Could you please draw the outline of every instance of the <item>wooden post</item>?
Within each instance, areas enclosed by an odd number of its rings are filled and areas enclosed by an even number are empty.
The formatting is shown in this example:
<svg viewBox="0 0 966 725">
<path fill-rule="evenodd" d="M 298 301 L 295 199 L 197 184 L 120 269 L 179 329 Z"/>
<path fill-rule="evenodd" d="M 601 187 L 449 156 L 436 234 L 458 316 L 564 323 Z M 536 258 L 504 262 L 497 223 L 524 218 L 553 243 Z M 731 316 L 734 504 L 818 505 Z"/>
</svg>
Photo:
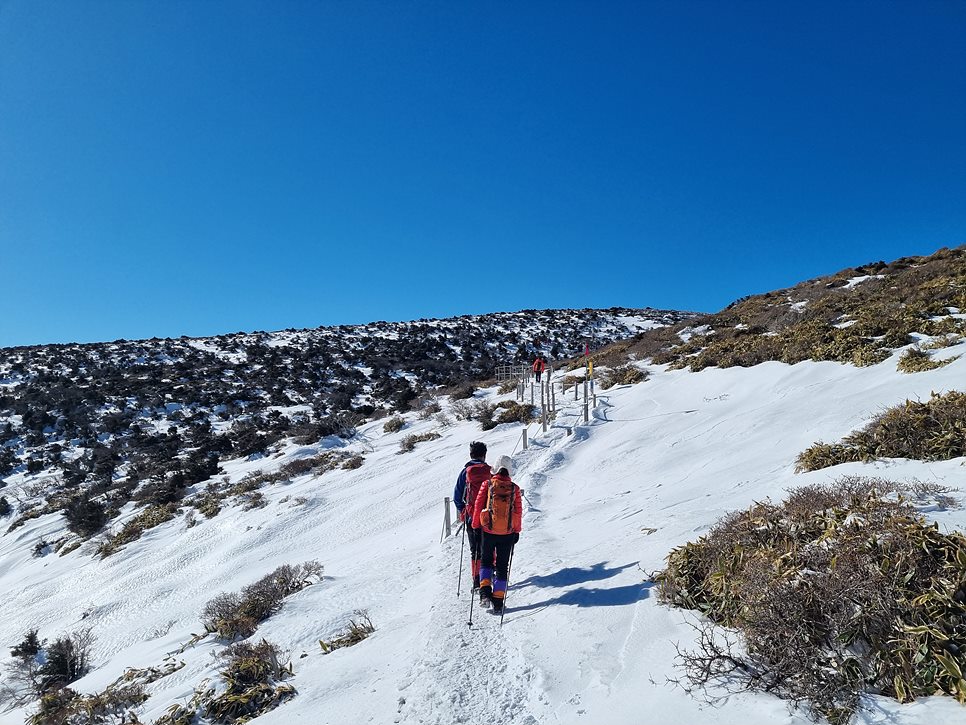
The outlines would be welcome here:
<svg viewBox="0 0 966 725">
<path fill-rule="evenodd" d="M 576 381 L 574 383 L 574 391 L 575 395 L 574 400 L 577 401 L 578 399 L 579 391 L 579 387 Z"/>
<path fill-rule="evenodd" d="M 551 383 L 550 389 L 551 393 L 551 410 L 554 414 L 556 412 L 555 403 L 555 386 Z"/>
<path fill-rule="evenodd" d="M 532 407 L 535 403 L 534 398 L 535 394 L 534 390 L 534 386 L 531 382 L 530 388 L 531 396 L 531 405 Z"/>
<path fill-rule="evenodd" d="M 545 385 L 543 381 L 541 381 L 541 420 L 543 433 L 547 431 L 547 410 L 546 406 Z"/>
<path fill-rule="evenodd" d="M 588 382 L 585 377 L 583 388 L 583 398 L 584 420 L 585 424 L 589 422 L 588 390 Z"/>
<path fill-rule="evenodd" d="M 446 533 L 446 537 L 451 536 L 451 522 L 450 499 L 449 497 L 444 497 L 444 506 L 445 510 L 444 517 L 444 528 Z"/>
<path fill-rule="evenodd" d="M 524 427 L 522 436 L 523 446 L 523 450 L 527 450 L 528 448 L 528 433 L 526 427 L 525 429 Z"/>
</svg>

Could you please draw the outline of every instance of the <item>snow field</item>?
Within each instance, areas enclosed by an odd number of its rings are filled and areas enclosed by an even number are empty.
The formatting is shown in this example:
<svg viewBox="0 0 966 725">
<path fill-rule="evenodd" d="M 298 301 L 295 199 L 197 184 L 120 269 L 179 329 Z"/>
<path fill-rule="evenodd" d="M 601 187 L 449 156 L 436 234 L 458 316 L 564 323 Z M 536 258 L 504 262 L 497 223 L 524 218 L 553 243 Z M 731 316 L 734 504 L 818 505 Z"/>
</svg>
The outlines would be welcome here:
<svg viewBox="0 0 966 725">
<path fill-rule="evenodd" d="M 325 566 L 325 580 L 296 594 L 253 635 L 274 641 L 291 654 L 298 695 L 257 723 L 645 723 L 805 723 L 809 720 L 773 697 L 743 693 L 711 708 L 665 681 L 680 674 L 673 667 L 676 643 L 688 648 L 694 614 L 661 606 L 645 574 L 662 567 L 668 550 L 700 536 L 722 515 L 795 486 L 834 479 L 846 473 L 929 480 L 963 488 L 966 478 L 962 459 L 935 463 L 888 461 L 793 474 L 795 456 L 817 440 L 837 441 L 889 405 L 959 387 L 966 378 L 966 358 L 932 371 L 907 376 L 896 372 L 894 358 L 867 369 L 826 363 L 778 364 L 691 373 L 654 367 L 649 382 L 600 391 L 592 423 L 582 425 L 580 405 L 566 395 L 556 397 L 560 413 L 548 434 L 531 425 L 532 447 L 514 453 L 514 478 L 526 492 L 524 530 L 513 561 L 504 622 L 476 608 L 469 628 L 468 556 L 464 561 L 462 594 L 455 596 L 461 539 L 439 541 L 443 496 L 450 496 L 471 439 L 487 441 L 490 461 L 515 449 L 521 426 L 507 425 L 484 433 L 471 421 L 440 428 L 438 422 L 412 419 L 399 433 L 384 434 L 381 420 L 365 426 L 347 448 L 367 456 L 361 469 L 306 476 L 262 489 L 270 505 L 247 513 L 232 507 L 190 529 L 177 517 L 104 561 L 91 557 L 92 543 L 67 556 L 30 557 L 33 544 L 42 536 L 52 541 L 64 527 L 59 516 L 45 516 L 0 539 L 0 587 L 6 594 L 7 616 L 0 619 L 0 642 L 12 646 L 33 626 L 47 639 L 89 625 L 97 638 L 93 657 L 96 670 L 72 686 L 87 693 L 101 689 L 129 667 L 158 666 L 168 652 L 186 667 L 153 684 L 141 720 L 149 723 L 218 671 L 211 654 L 224 648 L 210 639 L 176 653 L 201 627 L 199 615 L 206 602 L 221 591 L 237 591 L 282 564 L 317 559 Z M 860 723 L 961 723 L 966 713 L 952 698 L 934 697 L 906 706 L 872 697 Z M 378 631 L 355 647 L 323 655 L 317 640 L 337 635 L 357 609 L 366 609 Z M 277 459 L 237 462 L 226 472 L 234 479 L 317 451 L 292 445 Z M 401 438 L 436 429 L 444 436 L 398 456 Z M 942 527 L 966 529 L 964 510 L 928 512 Z M 23 723 L 24 711 L 0 713 L 0 723 Z"/>
</svg>

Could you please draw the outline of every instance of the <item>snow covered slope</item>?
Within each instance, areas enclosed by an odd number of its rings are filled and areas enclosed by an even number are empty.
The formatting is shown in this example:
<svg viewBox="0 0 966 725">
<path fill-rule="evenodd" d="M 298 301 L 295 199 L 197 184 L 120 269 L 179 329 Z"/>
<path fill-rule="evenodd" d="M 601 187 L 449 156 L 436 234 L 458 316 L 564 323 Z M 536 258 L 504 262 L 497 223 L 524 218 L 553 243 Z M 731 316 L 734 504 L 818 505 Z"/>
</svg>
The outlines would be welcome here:
<svg viewBox="0 0 966 725">
<path fill-rule="evenodd" d="M 855 472 L 964 485 L 963 459 L 934 463 L 894 460 L 793 474 L 795 456 L 817 440 L 836 441 L 891 404 L 964 386 L 966 358 L 940 369 L 906 376 L 896 371 L 897 350 L 887 362 L 863 368 L 829 362 L 776 363 L 692 372 L 651 365 L 648 382 L 601 391 L 589 425 L 571 395 L 558 395 L 558 416 L 546 434 L 532 424 L 530 450 L 520 450 L 521 424 L 505 424 L 483 434 L 474 421 L 442 423 L 410 414 L 405 429 L 387 435 L 380 420 L 363 426 L 344 448 L 366 454 L 363 467 L 292 478 L 261 489 L 269 505 L 246 512 L 234 506 L 191 527 L 181 514 L 105 560 L 92 556 L 94 541 L 67 555 L 31 556 L 36 541 L 56 538 L 64 528 L 61 515 L 41 516 L 0 538 L 0 590 L 5 593 L 0 642 L 11 646 L 33 627 L 45 638 L 89 626 L 96 638 L 92 672 L 71 686 L 84 693 L 100 690 L 129 667 L 158 666 L 169 653 L 186 666 L 152 684 L 139 718 L 150 723 L 172 704 L 185 701 L 205 678 L 217 681 L 218 662 L 210 656 L 225 647 L 211 636 L 179 651 L 202 628 L 198 617 L 206 602 L 220 591 L 237 591 L 282 564 L 316 559 L 325 566 L 325 579 L 293 596 L 256 633 L 290 652 L 298 694 L 256 723 L 663 723 L 808 722 L 778 699 L 754 694 L 735 696 L 711 709 L 671 684 L 676 643 L 691 643 L 693 614 L 661 606 L 645 574 L 661 567 L 668 550 L 698 536 L 724 514 L 766 497 L 781 498 L 787 488 Z M 470 593 L 456 594 L 461 542 L 456 536 L 440 541 L 443 506 L 474 439 L 486 440 L 491 458 L 512 453 L 526 498 L 523 534 L 514 557 L 504 623 L 477 609 L 469 628 Z M 952 698 L 935 696 L 906 706 L 876 698 L 859 722 L 960 723 L 966 713 Z M 232 481 L 342 443 L 328 438 L 317 446 L 288 445 L 278 459 L 238 460 L 224 467 Z M 367 610 L 377 632 L 355 646 L 324 655 L 317 641 L 337 635 L 357 610 Z M 966 529 L 966 511 L 929 512 L 942 527 Z M 403 437 L 432 431 L 442 436 L 399 454 Z M 0 713 L 0 723 L 22 723 L 30 708 Z M 476 395 L 489 400 L 511 398 L 490 389 Z M 953 346 L 935 355 L 951 357 L 959 351 Z"/>
</svg>

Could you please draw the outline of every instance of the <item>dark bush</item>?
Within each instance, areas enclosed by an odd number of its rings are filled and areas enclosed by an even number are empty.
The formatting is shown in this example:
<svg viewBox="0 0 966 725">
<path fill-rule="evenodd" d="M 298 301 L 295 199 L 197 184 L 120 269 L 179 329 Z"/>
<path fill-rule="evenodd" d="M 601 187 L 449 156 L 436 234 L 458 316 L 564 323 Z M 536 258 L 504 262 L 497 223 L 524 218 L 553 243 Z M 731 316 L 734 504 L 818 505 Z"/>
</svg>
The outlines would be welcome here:
<svg viewBox="0 0 966 725">
<path fill-rule="evenodd" d="M 107 520 L 106 508 L 103 504 L 84 495 L 80 495 L 70 500 L 63 509 L 63 514 L 67 520 L 69 529 L 81 537 L 88 538 L 102 529 Z"/>
<path fill-rule="evenodd" d="M 12 509 L 6 497 L 0 497 L 0 516 L 4 516 L 9 515 Z"/>
<path fill-rule="evenodd" d="M 848 477 L 831 484 L 804 487 L 791 492 L 784 504 L 759 503 L 747 510 L 727 515 L 699 540 L 674 549 L 667 557 L 667 568 L 656 577 L 663 602 L 701 612 L 710 622 L 699 627 L 698 650 L 678 652 L 689 688 L 705 689 L 720 684 L 774 693 L 838 724 L 847 721 L 858 707 L 861 693 L 875 693 L 906 701 L 922 696 L 945 692 L 966 701 L 961 675 L 966 659 L 966 537 L 957 532 L 944 534 L 918 514 L 912 503 L 927 503 L 941 492 L 913 484 Z M 736 630 L 743 645 L 740 650 L 720 626 Z"/>
</svg>

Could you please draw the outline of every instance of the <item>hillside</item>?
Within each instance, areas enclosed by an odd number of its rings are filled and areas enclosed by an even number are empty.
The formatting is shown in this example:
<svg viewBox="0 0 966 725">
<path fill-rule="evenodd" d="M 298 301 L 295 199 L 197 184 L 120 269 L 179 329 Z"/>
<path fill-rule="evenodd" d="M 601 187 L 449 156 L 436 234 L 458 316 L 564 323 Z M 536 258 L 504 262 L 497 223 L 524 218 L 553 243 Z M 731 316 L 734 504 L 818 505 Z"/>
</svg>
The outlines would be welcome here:
<svg viewBox="0 0 966 725">
<path fill-rule="evenodd" d="M 879 261 L 809 280 L 789 288 L 738 299 L 722 311 L 639 335 L 633 341 L 621 342 L 600 354 L 603 361 L 650 358 L 656 363 L 698 371 L 711 367 L 748 367 L 772 360 L 792 364 L 807 360 L 829 360 L 863 366 L 876 364 L 890 357 L 891 351 L 916 341 L 918 335 L 936 339 L 945 335 L 953 342 L 966 333 L 966 320 L 949 314 L 949 308 L 966 309 L 966 245 L 921 257 L 905 257 L 890 263 Z"/>
<path fill-rule="evenodd" d="M 73 546 L 102 529 L 131 499 L 146 506 L 176 508 L 190 487 L 216 477 L 223 462 L 243 457 L 270 455 L 287 439 L 311 445 L 332 434 L 350 438 L 358 424 L 393 413 L 432 406 L 431 398 L 445 391 L 464 398 L 473 395 L 473 383 L 492 377 L 496 366 L 530 362 L 538 351 L 553 358 L 574 356 L 587 344 L 600 345 L 688 317 L 688 313 L 614 308 L 607 310 L 537 310 L 400 323 L 376 322 L 367 325 L 188 338 L 0 349 L 0 481 L 25 481 L 8 499 L 13 506 L 11 529 L 31 517 L 61 511 L 67 513 L 74 537 L 59 537 L 57 546 Z M 194 501 L 199 508 L 213 505 L 210 497 Z M 158 510 L 155 519 L 169 514 Z"/>
<path fill-rule="evenodd" d="M 679 653 L 694 648 L 699 614 L 663 604 L 652 575 L 666 565 L 668 553 L 710 531 L 726 513 L 848 475 L 928 482 L 915 508 L 943 531 L 966 530 L 963 490 L 963 465 L 962 449 L 950 447 L 929 458 L 868 456 L 797 473 L 800 456 L 818 441 L 839 441 L 879 419 L 885 409 L 963 389 L 962 324 L 961 249 L 876 271 L 878 275 L 928 270 L 918 282 L 872 286 L 855 270 L 797 287 L 826 291 L 811 300 L 774 292 L 767 305 L 792 296 L 795 314 L 862 290 L 863 305 L 888 305 L 900 293 L 907 308 L 934 287 L 942 292 L 902 340 L 863 334 L 863 344 L 877 346 L 879 362 L 800 359 L 729 365 L 683 364 L 722 339 L 743 340 L 755 297 L 700 320 L 672 320 L 669 333 L 643 329 L 656 323 L 622 310 L 606 319 L 638 327 L 596 359 L 597 404 L 588 423 L 565 378 L 581 378 L 580 370 L 556 373 L 558 411 L 547 433 L 530 423 L 530 448 L 522 450 L 523 423 L 509 421 L 482 432 L 477 412 L 515 398 L 492 383 L 468 392 L 439 389 L 435 398 L 393 407 L 372 393 L 370 370 L 387 369 L 356 353 L 331 352 L 368 381 L 351 393 L 353 417 L 339 436 L 263 425 L 274 410 L 288 417 L 300 410 L 338 418 L 338 411 L 311 401 L 289 377 L 281 387 L 291 403 L 271 403 L 269 374 L 234 408 L 221 408 L 223 394 L 188 404 L 184 389 L 204 391 L 206 376 L 170 375 L 178 355 L 150 361 L 157 368 L 137 375 L 160 399 L 137 415 L 139 436 L 124 419 L 113 432 L 104 427 L 124 397 L 89 402 L 97 421 L 90 449 L 133 438 L 139 447 L 115 446 L 117 457 L 93 456 L 81 438 L 58 434 L 59 413 L 33 436 L 17 435 L 17 468 L 3 479 L 18 525 L 0 536 L 0 581 L 10 613 L 0 620 L 0 642 L 12 647 L 33 630 L 49 642 L 72 632 L 91 632 L 90 672 L 68 685 L 74 693 L 91 694 L 145 723 L 231 722 L 220 708 L 258 707 L 258 723 L 573 723 L 810 722 L 810 713 L 770 694 L 718 686 L 691 695 L 680 685 Z M 459 598 L 460 537 L 440 538 L 444 507 L 471 440 L 486 440 L 492 461 L 509 454 L 525 496 L 524 528 L 512 565 L 504 623 L 472 607 L 465 570 Z M 84 385 L 98 389 L 97 359 L 139 346 L 197 350 L 218 360 L 217 384 L 236 391 L 234 377 L 261 370 L 240 345 L 207 341 L 114 342 L 77 364 L 61 365 L 54 349 L 6 351 L 5 404 L 30 396 L 27 362 L 59 373 L 65 391 Z M 280 584 L 257 584 L 281 566 L 314 562 L 277 601 L 242 622 L 250 645 L 263 640 L 278 647 L 278 667 L 237 696 L 244 672 L 229 665 L 237 655 L 222 632 L 244 598 Z M 885 694 L 866 694 L 855 722 L 960 723 L 964 711 L 954 697 L 926 696 L 902 705 Z M 213 440 L 247 422 L 255 406 L 264 448 L 214 450 L 220 472 L 187 471 L 194 452 L 188 426 L 206 420 Z M 19 723 L 39 709 L 33 698 L 17 700 L 12 656 L 3 660 L 1 723 Z M 62 489 L 78 485 L 104 508 L 100 519 L 70 508 Z M 40 705 L 54 722 L 65 722 L 70 705 L 95 703 L 63 691 Z M 599 385 L 625 364 L 642 373 L 637 384 Z M 904 373 L 898 363 L 915 347 L 935 363 Z M 418 400 L 418 365 L 394 363 Z M 102 464 L 72 483 L 71 458 Z M 766 339 L 796 324 L 791 318 L 752 335 Z M 841 303 L 829 326 L 843 325 L 852 301 Z M 76 522 L 100 525 L 86 534 L 67 529 Z M 583 347 L 578 335 L 572 348 L 560 342 L 560 358 Z M 309 331 L 261 337 L 276 342 Z M 441 386 L 465 382 L 456 376 L 434 381 Z M 165 471 L 141 474 L 146 461 Z M 558 341 L 550 324 L 540 339 Z M 52 453 L 67 459 L 50 467 Z M 7 421 L 24 426 L 20 412 Z"/>
</svg>

